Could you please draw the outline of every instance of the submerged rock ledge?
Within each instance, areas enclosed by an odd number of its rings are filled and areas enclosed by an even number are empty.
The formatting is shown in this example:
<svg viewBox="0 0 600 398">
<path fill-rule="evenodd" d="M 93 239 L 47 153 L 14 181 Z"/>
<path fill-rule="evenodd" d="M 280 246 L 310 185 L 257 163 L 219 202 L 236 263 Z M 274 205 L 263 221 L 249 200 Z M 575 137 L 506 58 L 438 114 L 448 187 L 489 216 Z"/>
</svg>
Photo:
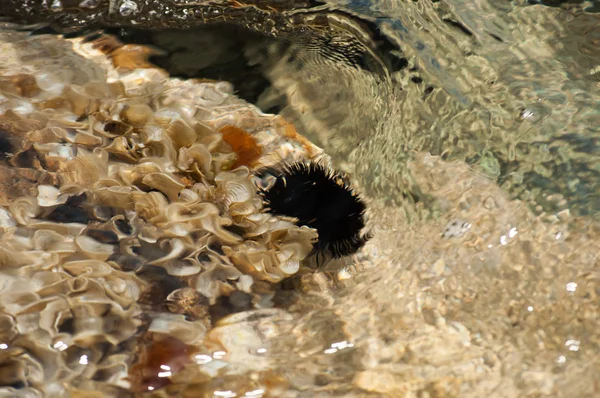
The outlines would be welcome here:
<svg viewBox="0 0 600 398">
<path fill-rule="evenodd" d="M 317 236 L 315 230 L 263 212 L 263 202 L 254 183 L 252 170 L 285 162 L 327 157 L 281 117 L 262 113 L 259 109 L 237 98 L 227 82 L 174 79 L 146 62 L 147 50 L 137 46 L 124 46 L 108 35 L 89 42 L 52 35 L 29 36 L 6 27 L 0 31 L 0 126 L 4 155 L 0 162 L 0 265 L 2 269 L 0 337 L 0 366 L 10 370 L 1 374 L 2 393 L 12 396 L 66 396 L 85 390 L 114 397 L 127 391 L 157 390 L 170 382 L 153 363 L 157 344 L 168 352 L 161 366 L 171 366 L 173 373 L 189 361 L 190 354 L 220 345 L 205 335 L 211 325 L 228 313 L 272 307 L 273 285 L 299 271 Z"/>
</svg>

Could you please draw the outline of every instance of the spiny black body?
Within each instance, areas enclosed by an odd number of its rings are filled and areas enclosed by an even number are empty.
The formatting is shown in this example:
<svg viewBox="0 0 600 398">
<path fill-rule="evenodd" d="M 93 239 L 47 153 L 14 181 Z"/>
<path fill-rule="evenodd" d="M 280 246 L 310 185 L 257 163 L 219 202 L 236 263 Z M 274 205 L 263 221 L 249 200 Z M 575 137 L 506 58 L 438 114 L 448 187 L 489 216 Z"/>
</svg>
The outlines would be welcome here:
<svg viewBox="0 0 600 398">
<path fill-rule="evenodd" d="M 318 230 L 318 242 L 314 244 L 313 253 L 320 257 L 329 254 L 334 258 L 342 257 L 356 252 L 365 244 L 369 237 L 361 234 L 365 224 L 364 218 L 366 207 L 364 203 L 353 191 L 344 180 L 342 175 L 329 169 L 320 163 L 312 162 L 308 163 L 296 163 L 279 168 L 268 168 L 257 173 L 260 179 L 270 175 L 276 178 L 270 187 L 261 192 L 265 202 L 267 210 L 270 214 L 292 217 L 298 219 L 297 225 L 305 225 Z"/>
</svg>

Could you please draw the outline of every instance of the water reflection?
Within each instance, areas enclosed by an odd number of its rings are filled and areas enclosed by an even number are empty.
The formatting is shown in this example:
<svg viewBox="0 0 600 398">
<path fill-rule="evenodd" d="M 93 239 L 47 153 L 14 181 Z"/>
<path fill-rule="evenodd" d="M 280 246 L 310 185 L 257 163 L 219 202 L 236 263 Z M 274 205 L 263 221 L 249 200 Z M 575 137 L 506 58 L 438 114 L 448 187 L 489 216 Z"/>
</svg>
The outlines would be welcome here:
<svg viewBox="0 0 600 398">
<path fill-rule="evenodd" d="M 228 23 L 194 29 L 153 32 L 136 29 L 112 30 L 127 42 L 151 44 L 164 52 L 153 60 L 176 76 L 224 79 L 233 82 L 239 95 L 269 112 L 280 112 L 300 130 L 328 151 L 339 166 L 352 174 L 373 197 L 385 197 L 398 205 L 423 200 L 417 189 L 406 184 L 407 153 L 412 150 L 424 150 L 449 160 L 464 160 L 495 181 L 514 197 L 527 201 L 536 211 L 559 212 L 567 208 L 574 214 L 598 214 L 600 176 L 595 159 L 600 152 L 597 129 L 599 92 L 589 59 L 598 61 L 597 52 L 578 52 L 593 43 L 598 17 L 577 13 L 570 19 L 566 13 L 543 8 L 538 13 L 534 8 L 502 7 L 494 3 L 455 2 L 390 2 L 358 7 L 353 3 L 331 2 L 337 9 L 349 12 L 352 17 L 328 14 L 329 33 L 310 32 L 297 36 L 263 36 Z M 508 26 L 536 26 L 540 33 L 535 35 Z M 553 23 L 564 27 L 558 37 L 551 35 Z"/>
<path fill-rule="evenodd" d="M 196 362 L 197 363 L 202 365 L 207 363 L 211 362 L 213 358 L 211 357 L 212 356 L 199 354 L 195 356 Z"/>
<path fill-rule="evenodd" d="M 266 391 L 262 389 L 259 389 L 251 391 L 245 393 L 245 396 L 248 397 L 262 397 L 262 396 L 265 392 Z"/>
<path fill-rule="evenodd" d="M 60 351 L 63 351 L 67 349 L 68 347 L 68 345 L 62 341 L 58 341 L 52 346 L 56 349 Z"/>
<path fill-rule="evenodd" d="M 219 390 L 213 392 L 214 396 L 219 397 L 228 398 L 232 398 L 237 396 L 237 394 L 229 390 L 225 391 L 217 391 Z"/>
<path fill-rule="evenodd" d="M 580 347 L 580 342 L 576 340 L 567 340 L 569 341 L 565 342 L 565 346 L 568 347 L 569 351 L 578 351 Z"/>
</svg>

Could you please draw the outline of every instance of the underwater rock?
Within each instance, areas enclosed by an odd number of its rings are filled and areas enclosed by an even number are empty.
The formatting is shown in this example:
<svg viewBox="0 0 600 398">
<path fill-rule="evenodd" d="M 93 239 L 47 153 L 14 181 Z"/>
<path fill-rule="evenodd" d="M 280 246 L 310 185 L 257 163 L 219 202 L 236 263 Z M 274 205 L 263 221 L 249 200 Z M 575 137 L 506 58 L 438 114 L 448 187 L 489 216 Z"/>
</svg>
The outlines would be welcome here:
<svg viewBox="0 0 600 398">
<path fill-rule="evenodd" d="M 181 344 L 202 347 L 204 330 L 233 313 L 269 306 L 275 284 L 301 270 L 319 231 L 265 211 L 255 181 L 254 172 L 274 165 L 327 157 L 280 116 L 266 114 L 235 96 L 229 83 L 173 79 L 163 71 L 141 62 L 139 56 L 146 53 L 123 48 L 119 57 L 113 56 L 120 44 L 111 37 L 100 36 L 96 40 L 45 35 L 30 36 L 3 24 L 0 34 L 1 105 L 2 148 L 7 170 L 24 170 L 52 176 L 52 180 L 31 178 L 18 192 L 7 183 L 1 197 L 0 265 L 3 271 L 0 312 L 10 318 L 10 326 L 1 330 L 0 367 L 10 366 L 19 371 L 0 374 L 0 385 L 35 394 L 63 396 L 80 391 L 98 391 L 106 396 L 116 396 L 116 391 L 170 387 L 168 380 L 160 380 L 161 365 L 179 369 L 191 359 L 192 350 L 183 354 L 180 363 L 150 361 L 151 376 L 132 366 L 156 355 L 153 347 L 138 360 L 134 354 L 144 331 L 181 340 Z M 21 92 L 19 86 L 25 77 L 39 89 Z M 349 253 L 338 244 L 337 254 Z M 135 384 L 128 378 L 136 374 Z"/>
</svg>

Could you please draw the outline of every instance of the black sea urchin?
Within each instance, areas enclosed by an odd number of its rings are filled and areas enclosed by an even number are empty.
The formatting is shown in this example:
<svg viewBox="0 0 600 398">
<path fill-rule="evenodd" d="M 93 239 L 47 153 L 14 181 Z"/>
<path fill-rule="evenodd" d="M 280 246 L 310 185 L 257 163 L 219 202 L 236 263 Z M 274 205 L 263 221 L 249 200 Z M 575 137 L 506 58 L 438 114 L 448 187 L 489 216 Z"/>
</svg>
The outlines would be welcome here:
<svg viewBox="0 0 600 398">
<path fill-rule="evenodd" d="M 305 225 L 318 230 L 318 240 L 313 249 L 313 253 L 320 257 L 328 254 L 335 259 L 357 252 L 365 243 L 369 237 L 360 233 L 365 225 L 364 216 L 366 207 L 363 201 L 358 197 L 340 174 L 331 170 L 322 164 L 314 162 L 306 163 L 298 162 L 278 168 L 268 168 L 260 171 L 257 176 L 264 182 L 266 186 L 261 193 L 265 201 L 267 211 L 275 215 L 287 216 L 297 218 L 297 225 Z"/>
</svg>

